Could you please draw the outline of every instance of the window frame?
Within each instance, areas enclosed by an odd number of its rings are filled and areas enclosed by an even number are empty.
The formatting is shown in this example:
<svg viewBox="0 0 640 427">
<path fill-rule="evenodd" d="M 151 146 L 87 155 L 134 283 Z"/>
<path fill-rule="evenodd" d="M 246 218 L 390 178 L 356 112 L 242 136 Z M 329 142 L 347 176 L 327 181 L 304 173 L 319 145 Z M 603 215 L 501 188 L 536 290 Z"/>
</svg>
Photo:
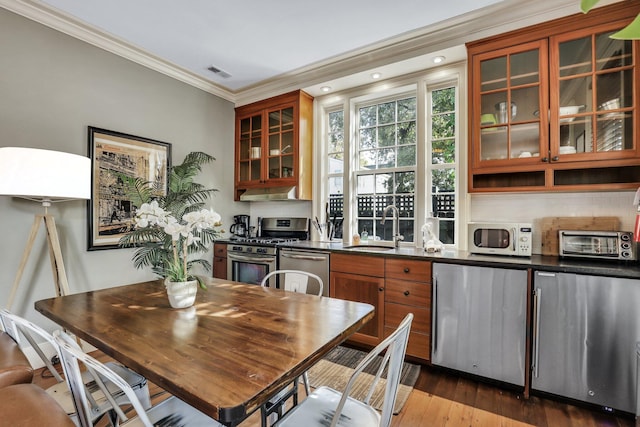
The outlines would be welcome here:
<svg viewBox="0 0 640 427">
<path fill-rule="evenodd" d="M 467 154 L 467 130 L 465 125 L 467 114 L 467 102 L 466 67 L 464 62 L 426 70 L 361 87 L 316 97 L 315 120 L 318 125 L 315 130 L 317 143 L 314 150 L 317 159 L 320 159 L 314 172 L 314 198 L 312 204 L 312 216 L 325 217 L 326 202 L 328 201 L 328 146 L 327 141 L 328 113 L 339 110 L 344 110 L 344 148 L 345 152 L 343 190 L 345 208 L 344 213 L 342 242 L 346 244 L 351 243 L 353 234 L 357 231 L 356 198 L 354 171 L 357 165 L 357 156 L 353 155 L 352 145 L 357 143 L 357 105 L 382 103 L 386 99 L 401 99 L 400 93 L 414 93 L 416 97 L 417 119 L 417 130 L 414 227 L 414 242 L 401 244 L 406 247 L 424 247 L 420 230 L 424 219 L 430 210 L 431 202 L 431 178 L 430 174 L 431 158 L 431 141 L 427 139 L 427 123 L 428 91 L 444 87 L 456 86 L 457 90 L 456 141 L 456 176 L 455 245 L 446 245 L 454 249 L 462 250 L 466 249 L 466 225 L 468 199 L 466 162 Z M 317 232 L 312 232 L 312 240 L 323 240 Z"/>
<path fill-rule="evenodd" d="M 408 172 L 414 172 L 414 180 L 417 180 L 418 157 L 417 148 L 420 142 L 417 132 L 417 125 L 420 119 L 417 108 L 418 96 L 416 88 L 404 92 L 395 91 L 392 95 L 368 99 L 363 102 L 353 104 L 354 109 L 350 112 L 354 115 L 354 137 L 355 147 L 348 153 L 353 156 L 355 161 L 353 170 L 348 181 L 352 182 L 352 190 L 354 194 L 355 203 L 349 206 L 353 216 L 354 232 L 362 233 L 365 228 L 359 226 L 359 222 L 371 222 L 374 226 L 367 229 L 370 238 L 374 238 L 376 234 L 376 229 L 381 228 L 390 230 L 392 226 L 386 225 L 382 227 L 375 223 L 383 217 L 376 214 L 384 210 L 377 205 L 371 217 L 359 217 L 358 212 L 358 196 L 365 196 L 357 191 L 359 177 L 368 175 L 389 174 L 393 175 L 397 173 Z M 416 151 L 415 165 L 409 166 L 398 166 L 369 169 L 363 169 L 359 168 L 360 142 L 360 115 L 359 111 L 364 108 L 375 106 L 391 102 L 396 102 L 415 97 L 416 105 L 416 139 L 415 143 Z M 380 197 L 387 197 L 398 198 L 395 190 L 388 193 L 372 193 L 374 201 Z M 417 220 L 414 207 L 414 214 L 411 218 L 413 225 L 413 237 L 417 237 Z M 415 207 L 416 200 L 415 182 L 414 183 L 413 202 Z M 400 222 L 407 221 L 407 217 L 401 217 Z M 394 149 L 401 146 L 393 144 Z M 414 244 L 413 240 L 405 243 Z M 377 123 L 376 128 L 383 126 Z M 393 124 L 398 124 L 397 119 Z"/>
</svg>

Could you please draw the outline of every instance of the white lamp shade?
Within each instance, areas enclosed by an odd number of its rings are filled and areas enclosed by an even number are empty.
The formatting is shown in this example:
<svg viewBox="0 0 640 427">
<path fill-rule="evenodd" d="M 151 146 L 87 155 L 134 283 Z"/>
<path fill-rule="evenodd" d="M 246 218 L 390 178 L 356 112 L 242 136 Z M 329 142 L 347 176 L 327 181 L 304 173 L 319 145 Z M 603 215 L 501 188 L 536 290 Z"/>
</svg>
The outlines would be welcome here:
<svg viewBox="0 0 640 427">
<path fill-rule="evenodd" d="M 0 147 L 0 194 L 39 200 L 91 199 L 91 158 L 69 153 L 33 148 L 11 147 Z"/>
</svg>

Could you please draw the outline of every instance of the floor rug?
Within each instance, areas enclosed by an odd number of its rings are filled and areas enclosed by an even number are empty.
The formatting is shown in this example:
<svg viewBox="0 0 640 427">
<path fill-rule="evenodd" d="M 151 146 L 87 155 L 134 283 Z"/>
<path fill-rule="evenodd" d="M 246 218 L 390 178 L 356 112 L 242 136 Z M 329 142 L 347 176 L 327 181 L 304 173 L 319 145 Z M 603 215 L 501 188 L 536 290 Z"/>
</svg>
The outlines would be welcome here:
<svg viewBox="0 0 640 427">
<path fill-rule="evenodd" d="M 357 364 L 366 356 L 366 352 L 340 346 L 333 350 L 323 359 L 311 368 L 308 372 L 309 380 L 311 387 L 327 386 L 340 391 L 344 389 Z M 420 365 L 411 364 L 405 362 L 403 366 L 398 394 L 394 409 L 394 414 L 398 414 L 406 402 L 416 382 L 420 372 Z M 352 389 L 351 396 L 361 400 L 365 398 L 372 381 L 382 360 L 380 355 L 375 362 L 369 365 L 357 380 Z M 382 409 L 384 394 L 386 371 L 377 385 L 371 400 L 372 406 L 378 410 Z"/>
</svg>

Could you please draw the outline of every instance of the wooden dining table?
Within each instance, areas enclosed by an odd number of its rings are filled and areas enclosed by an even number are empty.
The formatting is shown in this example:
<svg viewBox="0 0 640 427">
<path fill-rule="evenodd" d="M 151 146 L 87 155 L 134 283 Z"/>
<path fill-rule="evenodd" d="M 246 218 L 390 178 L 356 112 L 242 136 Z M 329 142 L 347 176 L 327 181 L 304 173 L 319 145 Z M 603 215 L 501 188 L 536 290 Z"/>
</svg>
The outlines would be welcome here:
<svg viewBox="0 0 640 427">
<path fill-rule="evenodd" d="M 36 310 L 119 362 L 138 372 L 157 385 L 225 425 L 237 425 L 326 355 L 374 316 L 374 308 L 368 304 L 289 292 L 283 290 L 217 279 L 206 279 L 207 290 L 199 290 L 194 306 L 186 309 L 171 309 L 162 281 L 151 281 L 36 301 Z"/>
</svg>

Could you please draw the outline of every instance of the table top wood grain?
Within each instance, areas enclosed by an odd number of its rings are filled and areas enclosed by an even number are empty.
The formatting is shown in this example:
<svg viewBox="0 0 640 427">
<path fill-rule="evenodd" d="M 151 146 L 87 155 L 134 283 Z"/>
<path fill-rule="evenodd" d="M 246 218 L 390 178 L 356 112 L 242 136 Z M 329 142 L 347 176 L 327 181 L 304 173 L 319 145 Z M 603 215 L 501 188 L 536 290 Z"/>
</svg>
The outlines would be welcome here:
<svg viewBox="0 0 640 427">
<path fill-rule="evenodd" d="M 195 305 L 187 309 L 171 309 L 165 289 L 159 280 L 41 300 L 34 305 L 38 311 L 110 356 L 143 375 L 159 386 L 219 421 L 231 425 L 237 424 L 267 401 L 269 397 L 304 372 L 373 317 L 373 307 L 367 304 L 295 293 L 269 288 L 217 279 L 207 279 L 208 290 L 199 290 Z"/>
</svg>

